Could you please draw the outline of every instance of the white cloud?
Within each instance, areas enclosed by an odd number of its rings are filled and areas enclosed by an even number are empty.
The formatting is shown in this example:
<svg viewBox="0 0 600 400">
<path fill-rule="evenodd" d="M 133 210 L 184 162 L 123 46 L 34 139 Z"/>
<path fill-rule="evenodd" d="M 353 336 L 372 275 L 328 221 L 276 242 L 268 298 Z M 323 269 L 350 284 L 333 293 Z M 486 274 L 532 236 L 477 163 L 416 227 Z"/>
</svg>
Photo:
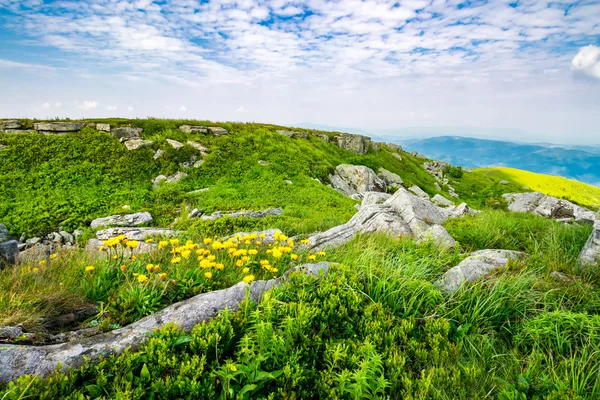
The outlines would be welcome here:
<svg viewBox="0 0 600 400">
<path fill-rule="evenodd" d="M 83 103 L 78 105 L 77 107 L 82 110 L 90 110 L 95 109 L 98 105 L 99 104 L 95 101 L 83 101 Z"/>
<path fill-rule="evenodd" d="M 55 105 L 56 108 L 62 108 L 62 103 L 60 102 L 56 102 Z"/>
<path fill-rule="evenodd" d="M 246 111 L 246 110 L 244 106 L 243 105 L 239 106 L 236 110 L 236 112 L 241 113 L 247 112 Z"/>
<path fill-rule="evenodd" d="M 179 111 L 184 112 L 187 110 L 185 106 L 182 105 L 179 109 Z"/>
<path fill-rule="evenodd" d="M 579 71 L 584 73 L 590 76 L 600 79 L 600 47 L 593 45 L 590 45 L 580 48 L 578 54 L 572 59 L 571 66 L 574 71 Z"/>
<path fill-rule="evenodd" d="M 128 106 L 128 112 L 133 112 L 134 111 L 134 107 L 130 106 Z"/>
<path fill-rule="evenodd" d="M 49 109 L 51 108 L 51 104 L 47 102 L 45 102 L 44 104 L 43 102 L 42 108 L 45 109 Z"/>
<path fill-rule="evenodd" d="M 111 111 L 117 110 L 117 106 L 115 105 L 107 105 L 104 110 Z"/>
</svg>

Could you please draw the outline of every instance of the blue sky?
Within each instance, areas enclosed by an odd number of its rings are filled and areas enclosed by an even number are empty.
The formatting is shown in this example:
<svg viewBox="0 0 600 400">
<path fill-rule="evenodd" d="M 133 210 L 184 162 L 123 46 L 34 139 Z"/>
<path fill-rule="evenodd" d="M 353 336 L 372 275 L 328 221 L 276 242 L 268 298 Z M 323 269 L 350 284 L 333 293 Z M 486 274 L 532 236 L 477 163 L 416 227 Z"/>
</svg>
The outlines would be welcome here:
<svg viewBox="0 0 600 400">
<path fill-rule="evenodd" d="M 413 0 L 399 1 L 373 0 L 304 0 L 155 0 L 0 0 L 0 94 L 0 117 L 166 117 L 265 122 L 288 124 L 306 122 L 386 133 L 400 128 L 445 127 L 454 134 L 463 127 L 474 128 L 484 137 L 521 132 L 510 140 L 600 143 L 600 0 L 510 1 Z"/>
</svg>

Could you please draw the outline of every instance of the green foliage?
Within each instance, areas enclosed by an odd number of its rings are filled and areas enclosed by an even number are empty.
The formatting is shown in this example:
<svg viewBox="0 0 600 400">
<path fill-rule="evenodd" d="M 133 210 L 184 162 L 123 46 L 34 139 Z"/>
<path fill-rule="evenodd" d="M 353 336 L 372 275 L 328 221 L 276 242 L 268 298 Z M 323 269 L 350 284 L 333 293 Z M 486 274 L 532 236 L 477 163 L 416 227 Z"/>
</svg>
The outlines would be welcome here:
<svg viewBox="0 0 600 400">
<path fill-rule="evenodd" d="M 458 178 L 462 178 L 464 173 L 462 167 L 460 166 L 456 166 L 448 165 L 443 169 L 443 173 L 451 178 L 458 179 Z"/>
</svg>

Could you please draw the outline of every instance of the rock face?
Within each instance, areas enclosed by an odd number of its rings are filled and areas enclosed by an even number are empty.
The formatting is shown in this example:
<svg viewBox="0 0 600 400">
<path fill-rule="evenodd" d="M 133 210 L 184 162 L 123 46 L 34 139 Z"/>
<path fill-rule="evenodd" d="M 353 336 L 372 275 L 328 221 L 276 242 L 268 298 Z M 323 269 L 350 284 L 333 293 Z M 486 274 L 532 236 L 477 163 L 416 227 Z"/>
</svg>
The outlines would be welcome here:
<svg viewBox="0 0 600 400">
<path fill-rule="evenodd" d="M 292 138 L 297 137 L 304 138 L 308 138 L 308 133 L 304 132 L 295 131 L 285 130 L 277 130 L 276 132 L 282 135 Z"/>
<path fill-rule="evenodd" d="M 429 199 L 429 195 L 419 187 L 415 185 L 413 185 L 407 190 L 409 190 L 419 197 L 425 199 Z"/>
<path fill-rule="evenodd" d="M 123 143 L 125 145 L 127 149 L 131 151 L 136 150 L 147 147 L 152 146 L 155 142 L 141 139 L 130 139 L 132 140 L 128 140 Z"/>
<path fill-rule="evenodd" d="M 0 225 L 0 243 L 7 241 L 9 237 L 9 233 L 8 230 L 5 225 L 1 224 Z"/>
<path fill-rule="evenodd" d="M 54 371 L 59 364 L 64 368 L 75 368 L 81 365 L 86 357 L 94 361 L 98 357 L 121 353 L 129 347 L 136 349 L 147 339 L 147 334 L 169 323 L 174 323 L 188 333 L 195 325 L 209 320 L 226 308 L 232 311 L 237 311 L 241 302 L 248 296 L 250 301 L 260 301 L 265 291 L 283 284 L 291 272 L 306 273 L 312 275 L 327 274 L 331 264 L 326 262 L 314 264 L 305 264 L 290 271 L 283 277 L 266 281 L 256 281 L 249 284 L 241 282 L 227 289 L 204 293 L 167 307 L 166 308 L 125 327 L 106 333 L 61 344 L 45 346 L 0 345 L 0 382 L 7 382 L 26 374 L 33 374 L 43 377 Z"/>
<path fill-rule="evenodd" d="M 581 266 L 587 267 L 600 264 L 600 217 L 594 224 L 594 228 L 591 234 L 583 248 L 579 256 L 578 260 Z"/>
<path fill-rule="evenodd" d="M 346 164 L 342 164 L 337 166 L 334 174 L 329 176 L 333 187 L 344 194 L 350 196 L 354 194 L 372 191 L 377 192 L 386 192 L 386 183 L 375 174 L 373 170 L 365 166 L 359 166 Z"/>
<path fill-rule="evenodd" d="M 91 222 L 91 228 L 94 229 L 101 227 L 108 226 L 115 226 L 130 227 L 137 226 L 149 223 L 153 221 L 151 214 L 147 212 L 142 212 L 140 213 L 129 214 L 123 215 L 115 215 L 107 217 L 101 218 L 96 219 Z"/>
<path fill-rule="evenodd" d="M 176 140 L 170 139 L 166 139 L 167 143 L 171 145 L 175 150 L 178 150 L 184 147 L 184 144 Z"/>
<path fill-rule="evenodd" d="M 363 155 L 367 153 L 371 146 L 371 140 L 369 137 L 353 134 L 343 133 L 335 138 L 338 146 L 354 153 Z"/>
<path fill-rule="evenodd" d="M 313 235 L 309 238 L 308 249 L 317 249 L 344 244 L 360 233 L 375 232 L 384 233 L 395 236 L 399 235 L 412 237 L 423 240 L 432 240 L 437 244 L 443 247 L 453 246 L 454 241 L 441 225 L 451 216 L 449 210 L 439 208 L 428 200 L 422 199 L 410 193 L 405 189 L 401 188 L 382 204 L 365 205 L 345 224 L 333 228 L 327 231 Z"/>
<path fill-rule="evenodd" d="M 462 284 L 466 282 L 474 282 L 490 273 L 494 269 L 506 267 L 510 260 L 520 260 L 527 257 L 526 253 L 508 250 L 480 250 L 473 253 L 456 266 L 447 271 L 437 283 L 445 292 L 452 293 L 459 289 Z"/>
<path fill-rule="evenodd" d="M 329 143 L 330 139 L 328 135 L 324 134 L 315 134 L 315 136 L 319 139 L 328 143 Z"/>
<path fill-rule="evenodd" d="M 439 206 L 446 207 L 451 206 L 454 204 L 452 202 L 439 194 L 437 194 L 431 199 L 433 203 L 437 204 Z"/>
<path fill-rule="evenodd" d="M 200 218 L 204 220 L 213 220 L 222 218 L 226 217 L 233 218 L 243 217 L 248 218 L 263 218 L 269 216 L 278 216 L 283 214 L 283 211 L 279 208 L 274 208 L 270 209 L 257 211 L 242 211 L 230 213 L 218 211 L 210 215 L 202 215 Z"/>
<path fill-rule="evenodd" d="M 591 223 L 600 219 L 597 214 L 590 210 L 572 203 L 566 200 L 559 199 L 555 197 L 545 195 L 538 192 L 532 192 L 528 193 L 514 193 L 504 194 L 503 197 L 509 204 L 508 211 L 532 213 L 545 217 L 560 219 L 571 219 L 590 222 Z"/>
<path fill-rule="evenodd" d="M 43 122 L 34 124 L 34 129 L 41 132 L 48 132 L 52 133 L 59 132 L 75 132 L 83 129 L 86 125 L 85 123 L 63 122 Z"/>
<path fill-rule="evenodd" d="M 179 128 L 182 132 L 190 134 L 207 134 L 208 132 L 208 127 L 204 126 L 199 126 L 183 125 L 179 127 Z"/>
<path fill-rule="evenodd" d="M 389 186 L 399 187 L 404 184 L 404 183 L 400 176 L 382 167 L 383 168 L 379 168 L 377 176 L 380 178 Z"/>
<path fill-rule="evenodd" d="M 115 128 L 111 129 L 111 134 L 116 137 L 124 141 L 132 139 L 141 139 L 142 128 L 123 127 L 121 128 Z"/>
<path fill-rule="evenodd" d="M 18 241 L 14 240 L 10 240 L 2 243 L 0 243 L 0 268 L 4 264 L 12 265 L 16 263 L 19 257 L 19 245 Z"/>
</svg>

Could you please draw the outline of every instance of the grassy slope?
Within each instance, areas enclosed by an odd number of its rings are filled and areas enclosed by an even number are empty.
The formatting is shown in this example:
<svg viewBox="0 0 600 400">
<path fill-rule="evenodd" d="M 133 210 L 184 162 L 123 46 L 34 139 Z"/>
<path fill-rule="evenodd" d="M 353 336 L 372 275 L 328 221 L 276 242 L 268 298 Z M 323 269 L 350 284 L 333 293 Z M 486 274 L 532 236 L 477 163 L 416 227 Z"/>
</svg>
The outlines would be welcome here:
<svg viewBox="0 0 600 400">
<path fill-rule="evenodd" d="M 534 191 L 538 191 L 548 195 L 571 200 L 579 204 L 596 208 L 600 207 L 600 188 L 574 180 L 562 177 L 540 174 L 512 168 L 497 167 L 485 168 L 474 170 L 477 174 L 498 179 L 507 180 L 517 185 L 525 186 Z"/>
</svg>

